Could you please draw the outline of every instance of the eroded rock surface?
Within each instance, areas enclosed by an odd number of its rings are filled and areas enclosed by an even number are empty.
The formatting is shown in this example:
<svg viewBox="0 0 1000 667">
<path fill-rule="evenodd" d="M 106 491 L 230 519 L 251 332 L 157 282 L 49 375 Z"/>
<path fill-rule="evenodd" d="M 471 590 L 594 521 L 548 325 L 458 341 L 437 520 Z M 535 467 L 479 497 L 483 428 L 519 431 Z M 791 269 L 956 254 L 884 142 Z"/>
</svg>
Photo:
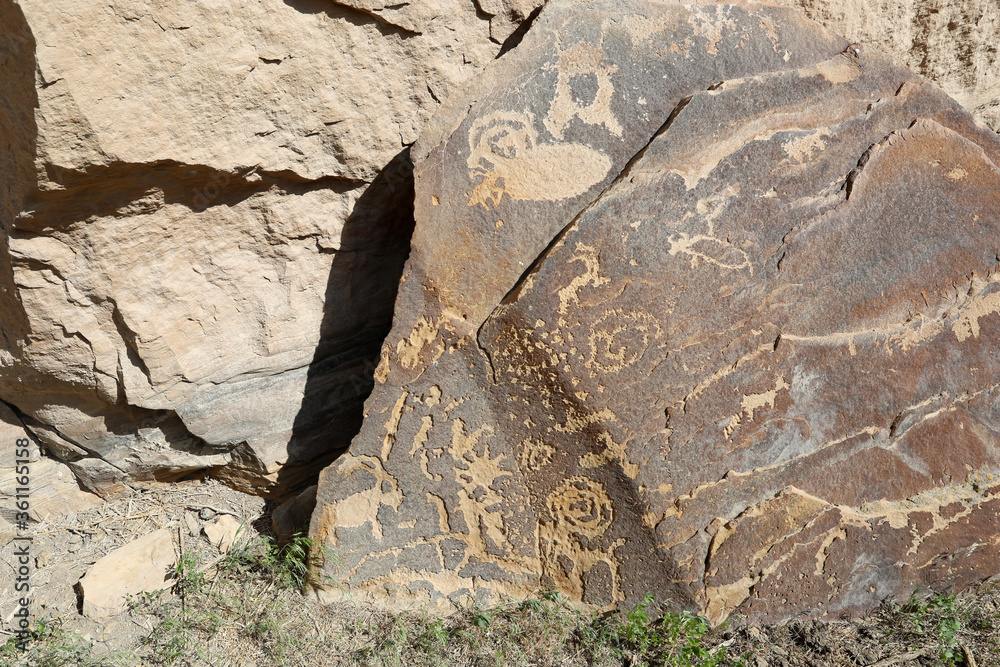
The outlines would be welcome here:
<svg viewBox="0 0 1000 667">
<path fill-rule="evenodd" d="M 925 0 L 780 0 L 786 4 L 802 7 L 810 17 L 854 41 L 875 45 L 898 58 L 913 70 L 935 82 L 970 111 L 977 120 L 1000 133 L 1000 4 L 981 0 L 950 0 L 946 2 L 929 2 Z"/>
<path fill-rule="evenodd" d="M 51 452 L 65 459 L 87 486 L 107 495 L 136 479 L 168 479 L 207 467 L 236 486 L 282 498 L 307 483 L 355 434 L 380 343 L 390 324 L 392 304 L 410 232 L 411 177 L 406 151 L 442 98 L 520 38 L 542 0 L 448 0 L 395 4 L 374 0 L 273 0 L 252 4 L 221 0 L 201 2 L 48 2 L 3 0 L 0 4 L 0 145 L 0 387 L 0 397 L 13 405 Z M 857 42 L 876 44 L 946 89 L 987 125 L 1000 130 L 1000 68 L 997 63 L 1000 16 L 996 3 L 968 0 L 936 4 L 911 0 L 782 0 Z"/>
<path fill-rule="evenodd" d="M 943 2 L 924 0 L 773 0 L 783 5 L 802 8 L 809 16 L 831 30 L 856 42 L 876 47 L 895 57 L 914 71 L 939 85 L 967 109 L 980 122 L 1000 133 L 1000 53 L 997 46 L 1000 41 L 1000 4 L 978 0 L 950 0 Z M 698 5 L 726 4 L 725 0 L 694 0 Z M 694 4 L 686 0 L 663 0 L 680 4 Z"/>
<path fill-rule="evenodd" d="M 15 406 L 49 450 L 70 463 L 85 485 L 107 495 L 136 479 L 166 479 L 207 467 L 240 488 L 281 496 L 304 484 L 345 447 L 360 424 L 360 409 L 385 335 L 412 225 L 412 174 L 406 149 L 445 94 L 496 56 L 502 43 L 536 6 L 529 0 L 448 0 L 394 5 L 363 0 L 267 0 L 263 2 L 49 2 L 0 0 L 0 226 L 0 398 Z"/>
<path fill-rule="evenodd" d="M 786 7 L 748 5 L 687 7 L 636 1 L 576 3 L 552 0 L 519 46 L 443 104 L 414 149 L 417 228 L 364 424 L 348 453 L 322 473 L 310 532 L 339 554 L 324 572 L 380 604 L 430 603 L 441 607 L 552 586 L 585 603 L 621 603 L 650 591 L 719 620 L 736 611 L 756 620 L 859 611 L 919 586 L 959 586 L 999 571 L 1000 453 L 1000 273 L 1000 141 L 936 87 L 870 47 L 853 45 Z"/>
</svg>

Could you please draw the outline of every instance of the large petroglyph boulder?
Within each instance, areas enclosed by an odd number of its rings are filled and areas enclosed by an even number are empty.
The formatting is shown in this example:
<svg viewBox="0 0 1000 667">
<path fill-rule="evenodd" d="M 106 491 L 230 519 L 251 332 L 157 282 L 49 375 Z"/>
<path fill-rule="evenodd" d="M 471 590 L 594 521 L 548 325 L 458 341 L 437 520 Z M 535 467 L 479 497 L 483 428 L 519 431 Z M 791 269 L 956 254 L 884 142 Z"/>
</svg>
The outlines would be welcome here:
<svg viewBox="0 0 1000 667">
<path fill-rule="evenodd" d="M 1000 275 L 1000 141 L 944 93 L 883 54 L 827 32 L 793 9 L 751 5 L 684 7 L 642 1 L 551 1 L 521 44 L 443 104 L 414 149 L 417 228 L 362 430 L 346 455 L 322 473 L 310 532 L 339 554 L 325 570 L 359 595 L 387 604 L 416 601 L 440 606 L 552 586 L 590 604 L 618 603 L 652 591 L 718 620 L 737 610 L 755 619 L 858 611 L 917 586 L 957 586 L 1000 571 L 1000 479 Z"/>
</svg>

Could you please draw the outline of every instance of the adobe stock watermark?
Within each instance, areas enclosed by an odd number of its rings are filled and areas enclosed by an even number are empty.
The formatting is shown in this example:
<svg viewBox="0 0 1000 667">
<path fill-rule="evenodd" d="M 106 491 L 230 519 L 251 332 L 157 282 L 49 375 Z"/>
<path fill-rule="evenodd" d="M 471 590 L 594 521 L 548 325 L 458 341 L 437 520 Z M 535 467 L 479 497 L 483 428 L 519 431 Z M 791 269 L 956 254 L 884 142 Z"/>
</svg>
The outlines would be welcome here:
<svg viewBox="0 0 1000 667">
<path fill-rule="evenodd" d="M 223 172 L 216 172 L 206 185 L 200 188 L 195 188 L 191 203 L 196 210 L 203 210 L 209 207 L 212 202 L 219 196 L 230 183 L 232 179 L 230 174 Z"/>
<path fill-rule="evenodd" d="M 22 652 L 27 650 L 27 644 L 30 637 L 30 608 L 31 595 L 30 576 L 31 572 L 30 559 L 32 536 L 27 534 L 30 508 L 30 457 L 29 440 L 25 438 L 15 440 L 15 481 L 17 486 L 14 491 L 16 534 L 14 538 L 14 566 L 16 574 L 14 589 L 18 595 L 17 608 L 12 617 L 12 626 L 17 637 L 16 648 Z"/>
</svg>

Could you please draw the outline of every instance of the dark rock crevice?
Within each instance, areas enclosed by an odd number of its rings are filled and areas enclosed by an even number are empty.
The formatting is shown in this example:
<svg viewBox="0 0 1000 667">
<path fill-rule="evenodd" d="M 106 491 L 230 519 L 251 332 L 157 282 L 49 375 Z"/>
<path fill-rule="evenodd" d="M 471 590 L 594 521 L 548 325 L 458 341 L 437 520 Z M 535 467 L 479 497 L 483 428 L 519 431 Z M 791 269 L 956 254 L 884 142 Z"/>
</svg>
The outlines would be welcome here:
<svg viewBox="0 0 1000 667">
<path fill-rule="evenodd" d="M 20 6 L 10 0 L 3 0 L 0 5 L 0 79 L 3 83 L 3 93 L 0 97 L 0 162 L 0 262 L 0 312 L 4 313 L 3 325 L 0 329 L 0 349 L 17 350 L 17 344 L 29 331 L 27 319 L 17 293 L 9 251 L 9 237 L 14 225 L 14 219 L 35 183 L 35 168 L 34 161 L 38 131 L 35 116 L 38 100 L 35 84 L 35 39 Z"/>
<path fill-rule="evenodd" d="M 374 375 L 383 341 L 391 328 L 396 294 L 410 248 L 410 240 L 414 225 L 413 202 L 413 167 L 408 148 L 396 156 L 372 182 L 358 200 L 341 233 L 341 249 L 359 249 L 356 253 L 336 252 L 332 268 L 327 303 L 335 303 L 333 292 L 342 288 L 334 276 L 350 275 L 349 299 L 370 303 L 371 310 L 367 328 L 346 340 L 340 330 L 340 313 L 327 306 L 320 328 L 320 339 L 309 367 L 302 405 L 295 418 L 288 447 L 289 462 L 277 475 L 277 485 L 298 491 L 316 482 L 319 471 L 346 451 L 362 424 L 363 406 L 374 385 Z M 309 462 L 302 460 L 306 452 L 323 452 L 319 459 Z"/>
<path fill-rule="evenodd" d="M 416 26 L 408 21 L 404 22 L 394 18 L 389 17 L 396 13 L 389 6 L 385 7 L 390 11 L 377 11 L 353 4 L 348 0 L 284 0 L 285 3 L 297 11 L 308 14 L 324 13 L 332 19 L 345 20 L 357 26 L 370 25 L 376 27 L 382 36 L 387 37 L 395 36 L 404 39 L 419 37 L 423 32 Z"/>
<path fill-rule="evenodd" d="M 82 171 L 49 166 L 47 177 L 51 184 L 44 190 L 35 190 L 26 198 L 23 210 L 13 223 L 17 232 L 43 233 L 67 228 L 93 217 L 130 217 L 138 214 L 151 213 L 166 205 L 180 204 L 195 212 L 201 212 L 215 206 L 234 206 L 251 197 L 274 188 L 290 194 L 300 194 L 321 189 L 344 193 L 367 186 L 367 181 L 332 176 L 311 181 L 291 172 L 270 172 L 251 169 L 239 172 L 229 172 L 202 165 L 185 164 L 164 160 L 149 164 L 115 163 L 92 166 Z"/>
</svg>

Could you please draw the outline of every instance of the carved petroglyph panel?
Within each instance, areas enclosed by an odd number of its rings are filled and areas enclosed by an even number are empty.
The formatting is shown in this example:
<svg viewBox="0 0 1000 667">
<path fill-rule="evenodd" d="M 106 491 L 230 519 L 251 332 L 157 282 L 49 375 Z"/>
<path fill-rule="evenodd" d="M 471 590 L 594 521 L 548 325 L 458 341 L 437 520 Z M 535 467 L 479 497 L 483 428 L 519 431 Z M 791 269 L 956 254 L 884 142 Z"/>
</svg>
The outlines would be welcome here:
<svg viewBox="0 0 1000 667">
<path fill-rule="evenodd" d="M 535 550 L 533 534 L 522 534 L 523 526 L 533 521 L 527 510 L 527 495 L 514 454 L 506 443 L 496 437 L 496 430 L 493 425 L 483 424 L 474 430 L 469 429 L 462 419 L 454 418 L 451 428 L 451 443 L 447 453 L 454 462 L 454 479 L 460 486 L 457 495 L 457 508 L 469 525 L 468 541 L 470 552 L 483 561 L 503 562 L 505 568 L 521 571 Z"/>
<path fill-rule="evenodd" d="M 699 7 L 693 9 L 691 22 L 694 28 L 695 35 L 706 38 L 705 50 L 708 55 L 718 55 L 720 43 L 726 31 L 735 32 L 740 29 L 736 22 L 730 16 L 732 10 L 728 7 L 719 5 L 712 7 Z M 774 47 L 778 47 L 773 40 L 774 30 L 772 25 L 769 31 L 765 25 L 765 30 Z"/>
<path fill-rule="evenodd" d="M 605 177 L 611 169 L 611 161 L 606 155 L 580 143 L 540 143 L 531 113 L 497 112 L 475 120 L 469 132 L 469 144 L 470 154 L 467 161 L 471 179 L 479 181 L 468 197 L 467 206 L 497 207 L 505 194 L 514 200 L 531 201 L 558 201 L 581 195 Z M 565 165 L 574 165 L 574 169 L 567 169 Z"/>
<path fill-rule="evenodd" d="M 566 127 L 576 117 L 586 124 L 603 126 L 615 136 L 621 137 L 623 129 L 611 108 L 612 97 L 615 91 L 611 76 L 618 71 L 615 66 L 603 64 L 604 54 L 600 48 L 584 43 L 577 43 L 563 51 L 557 40 L 558 60 L 555 66 L 557 73 L 557 81 L 555 94 L 544 120 L 544 125 L 554 138 L 562 141 Z"/>
<path fill-rule="evenodd" d="M 754 276 L 754 269 L 746 252 L 732 243 L 729 238 L 718 238 L 715 229 L 716 220 L 725 213 L 727 208 L 741 192 L 740 185 L 731 185 L 719 194 L 704 198 L 698 200 L 694 213 L 688 212 L 684 218 L 700 218 L 704 233 L 681 232 L 670 237 L 668 253 L 671 256 L 686 256 L 693 268 L 705 263 L 727 270 L 737 271 L 746 270 L 750 276 Z"/>
<path fill-rule="evenodd" d="M 735 271 L 746 270 L 753 276 L 753 268 L 745 251 L 713 236 L 701 234 L 693 235 L 683 232 L 671 238 L 668 252 L 671 256 L 678 255 L 684 255 L 688 257 L 693 268 L 704 262 L 723 269 Z"/>
<path fill-rule="evenodd" d="M 611 525 L 613 518 L 612 501 L 601 483 L 586 477 L 579 476 L 568 479 L 548 496 L 547 505 L 553 519 L 554 532 L 561 536 L 556 542 L 563 543 L 570 541 L 570 536 L 579 534 L 589 538 L 597 538 L 604 534 Z"/>
<path fill-rule="evenodd" d="M 648 313 L 636 312 L 626 312 L 621 309 L 611 309 L 593 323 L 589 343 L 589 357 L 585 363 L 586 367 L 602 373 L 615 373 L 636 363 L 653 342 L 661 339 L 663 332 L 656 317 Z"/>
<path fill-rule="evenodd" d="M 625 544 L 625 538 L 618 538 L 602 549 L 599 545 L 602 537 L 609 530 L 614 518 L 612 500 L 601 483 L 589 477 L 576 476 L 568 479 L 548 495 L 546 503 L 551 518 L 541 524 L 539 532 L 545 573 L 556 585 L 581 599 L 584 594 L 588 575 L 597 568 L 609 568 L 610 602 L 620 600 L 619 563 L 614 552 Z"/>
<path fill-rule="evenodd" d="M 724 435 L 728 440 L 739 425 L 754 421 L 755 411 L 767 407 L 774 408 L 777 397 L 780 392 L 789 390 L 791 387 L 782 376 L 779 376 L 774 389 L 759 393 L 743 394 L 740 407 L 742 411 L 731 417 L 724 430 Z"/>
<path fill-rule="evenodd" d="M 952 326 L 952 331 L 960 343 L 971 337 L 978 337 L 980 332 L 980 319 L 1000 314 L 1000 288 L 996 287 L 1000 280 L 1000 276 L 994 275 L 986 281 L 978 281 L 979 285 L 970 286 L 970 294 L 975 294 L 964 305 Z"/>
<path fill-rule="evenodd" d="M 407 369 L 413 369 L 425 361 L 432 363 L 437 360 L 449 350 L 449 346 L 445 341 L 447 337 L 453 337 L 457 325 L 463 319 L 460 315 L 449 309 L 445 309 L 444 313 L 435 318 L 420 317 L 410 331 L 398 340 L 395 347 L 396 356 L 401 367 Z M 376 370 L 376 376 L 386 372 L 381 370 L 381 364 Z M 429 355 L 429 360 L 425 360 L 422 355 Z"/>
<path fill-rule="evenodd" d="M 622 471 L 631 479 L 635 479 L 639 473 L 639 466 L 629 460 L 629 452 L 625 443 L 616 443 L 610 433 L 603 432 L 596 437 L 597 443 L 603 448 L 596 452 L 591 452 L 582 457 L 579 463 L 582 468 L 594 468 L 614 462 L 621 466 Z"/>
<path fill-rule="evenodd" d="M 783 148 L 791 160 L 797 164 L 802 164 L 812 159 L 826 148 L 826 144 L 823 138 L 829 136 L 828 131 L 815 131 L 789 140 L 783 144 Z"/>
<path fill-rule="evenodd" d="M 357 518 L 341 532 L 351 586 L 388 600 L 532 590 L 545 583 L 586 602 L 632 601 L 649 589 L 667 591 L 677 604 L 719 618 L 735 610 L 770 621 L 796 614 L 855 613 L 928 581 L 965 580 L 990 566 L 973 533 L 998 533 L 993 495 L 907 512 L 905 505 L 982 465 L 989 475 L 1000 470 L 996 340 L 1000 333 L 992 282 L 1000 239 L 1000 145 L 939 92 L 871 49 L 856 49 L 784 9 L 743 4 L 705 9 L 619 0 L 550 0 L 520 46 L 496 62 L 460 99 L 445 104 L 433 139 L 415 150 L 418 225 L 388 350 L 386 379 L 368 399 L 369 417 L 349 456 L 385 454 L 385 468 L 398 482 L 373 491 L 374 473 L 358 474 L 358 507 L 381 521 L 381 542 Z M 588 168 L 585 151 L 551 152 L 575 145 L 599 155 L 600 169 Z M 606 98 L 612 114 L 597 113 Z"/>
<path fill-rule="evenodd" d="M 378 511 L 382 504 L 398 509 L 403 498 L 398 481 L 386 471 L 383 462 L 375 457 L 357 457 L 338 470 L 338 475 L 343 479 L 342 484 L 348 485 L 347 478 L 355 478 L 351 481 L 368 487 L 325 507 L 322 522 L 326 529 L 326 538 L 335 544 L 337 530 L 370 524 L 372 533 L 377 540 L 383 539 L 383 527 L 378 518 Z M 372 478 L 370 484 L 366 483 L 368 478 Z"/>
</svg>

